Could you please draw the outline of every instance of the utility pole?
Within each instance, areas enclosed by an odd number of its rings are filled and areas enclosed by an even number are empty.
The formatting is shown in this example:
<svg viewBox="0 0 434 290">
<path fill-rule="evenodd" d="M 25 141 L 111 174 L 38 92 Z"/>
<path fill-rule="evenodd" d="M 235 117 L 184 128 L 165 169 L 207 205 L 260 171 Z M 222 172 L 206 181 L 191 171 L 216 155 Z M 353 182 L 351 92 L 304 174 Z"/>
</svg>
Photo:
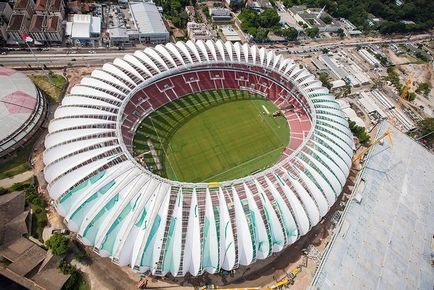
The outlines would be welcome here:
<svg viewBox="0 0 434 290">
<path fill-rule="evenodd" d="M 30 36 L 25 33 L 22 33 L 21 36 L 23 40 L 29 49 L 33 56 L 36 61 L 41 68 L 44 74 L 46 74 L 47 77 L 51 85 L 55 86 L 51 78 L 49 72 L 48 74 L 44 67 L 40 62 L 33 50 L 29 44 L 29 42 L 33 41 L 33 40 Z"/>
</svg>

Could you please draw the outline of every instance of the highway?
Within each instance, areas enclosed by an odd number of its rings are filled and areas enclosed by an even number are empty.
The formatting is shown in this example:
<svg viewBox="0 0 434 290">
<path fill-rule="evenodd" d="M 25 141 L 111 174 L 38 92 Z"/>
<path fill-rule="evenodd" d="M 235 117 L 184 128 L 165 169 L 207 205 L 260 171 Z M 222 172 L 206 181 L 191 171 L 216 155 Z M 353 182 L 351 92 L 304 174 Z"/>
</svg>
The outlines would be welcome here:
<svg viewBox="0 0 434 290">
<path fill-rule="evenodd" d="M 63 67 L 69 64 L 73 66 L 96 66 L 101 65 L 107 62 L 111 62 L 115 57 L 121 57 L 127 53 L 127 51 L 118 51 L 120 52 L 87 53 L 68 54 L 64 53 L 36 53 L 35 51 L 36 58 L 30 53 L 16 53 L 0 56 L 0 64 L 4 66 L 17 68 L 30 67 L 28 66 L 36 67 L 44 64 L 48 67 Z"/>
<path fill-rule="evenodd" d="M 98 49 L 88 52 L 84 50 L 77 52 L 68 53 L 63 49 L 55 49 L 48 51 L 34 51 L 36 58 L 29 52 L 18 51 L 3 55 L 0 55 L 0 65 L 15 68 L 27 68 L 30 66 L 34 68 L 44 64 L 48 67 L 64 67 L 69 65 L 74 66 L 100 66 L 107 62 L 111 62 L 115 57 L 121 57 L 126 54 L 142 48 L 133 48 L 128 50 L 116 51 L 110 51 Z M 432 36 L 428 34 L 414 35 L 411 38 L 407 37 L 392 39 L 370 39 L 362 38 L 330 42 L 324 41 L 312 41 L 308 43 L 296 46 L 270 45 L 263 46 L 272 49 L 283 54 L 288 53 L 297 53 L 301 54 L 308 53 L 312 51 L 326 48 L 331 49 L 338 47 L 354 47 L 358 45 L 366 45 L 392 43 L 415 42 L 430 39 Z"/>
</svg>

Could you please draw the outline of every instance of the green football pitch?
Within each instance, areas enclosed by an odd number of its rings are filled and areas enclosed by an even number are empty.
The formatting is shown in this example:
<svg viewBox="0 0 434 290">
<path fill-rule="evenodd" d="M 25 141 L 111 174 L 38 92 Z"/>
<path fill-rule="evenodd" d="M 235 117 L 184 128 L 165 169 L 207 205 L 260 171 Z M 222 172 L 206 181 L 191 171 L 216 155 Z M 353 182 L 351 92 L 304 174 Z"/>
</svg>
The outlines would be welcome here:
<svg viewBox="0 0 434 290">
<path fill-rule="evenodd" d="M 141 123 L 136 132 L 134 140 L 134 152 L 136 157 L 146 168 L 159 175 L 176 181 L 197 182 L 213 182 L 233 179 L 245 176 L 266 168 L 272 165 L 278 160 L 289 141 L 289 128 L 286 120 L 283 116 L 273 117 L 273 113 L 278 109 L 273 103 L 261 96 L 242 91 L 230 90 L 218 90 L 199 93 L 184 97 L 168 104 L 152 113 Z"/>
</svg>

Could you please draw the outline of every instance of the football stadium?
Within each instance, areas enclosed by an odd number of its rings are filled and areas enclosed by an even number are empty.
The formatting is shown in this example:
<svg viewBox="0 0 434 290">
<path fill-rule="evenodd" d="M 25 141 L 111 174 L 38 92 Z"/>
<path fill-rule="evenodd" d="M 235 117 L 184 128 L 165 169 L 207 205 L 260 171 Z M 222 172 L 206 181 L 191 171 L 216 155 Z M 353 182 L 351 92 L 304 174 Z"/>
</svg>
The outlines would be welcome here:
<svg viewBox="0 0 434 290">
<path fill-rule="evenodd" d="M 8 159 L 18 149 L 22 147 L 35 133 L 40 127 L 44 121 L 45 116 L 47 109 L 47 103 L 41 92 L 37 88 L 34 84 L 25 74 L 6 67 L 0 67 L 0 123 L 3 125 L 0 133 L 0 159 Z"/>
<path fill-rule="evenodd" d="M 49 193 L 58 212 L 64 217 L 69 229 L 75 232 L 83 244 L 93 246 L 94 251 L 120 265 L 128 265 L 138 272 L 161 276 L 169 274 L 176 277 L 231 270 L 268 257 L 289 246 L 320 222 L 340 194 L 349 173 L 353 151 L 353 139 L 346 119 L 335 99 L 312 74 L 295 62 L 264 48 L 253 45 L 216 41 L 187 41 L 154 46 L 116 59 L 82 79 L 63 100 L 50 123 L 45 143 L 44 161 Z"/>
</svg>

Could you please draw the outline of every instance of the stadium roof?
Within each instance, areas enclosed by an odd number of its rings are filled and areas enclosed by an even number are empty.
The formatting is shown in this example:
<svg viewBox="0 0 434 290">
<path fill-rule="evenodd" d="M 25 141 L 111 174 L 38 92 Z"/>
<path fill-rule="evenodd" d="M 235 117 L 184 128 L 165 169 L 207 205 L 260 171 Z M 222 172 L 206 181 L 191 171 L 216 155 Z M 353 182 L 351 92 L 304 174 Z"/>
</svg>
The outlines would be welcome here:
<svg viewBox="0 0 434 290">
<path fill-rule="evenodd" d="M 130 10 L 138 31 L 142 34 L 147 34 L 168 33 L 168 32 L 161 16 L 155 4 L 151 3 L 143 2 L 139 2 L 135 3 L 130 3 Z"/>
<path fill-rule="evenodd" d="M 77 233 L 82 242 L 95 247 L 95 251 L 121 265 L 128 265 L 140 272 L 150 271 L 153 275 L 165 275 L 170 272 L 173 276 L 198 275 L 204 272 L 215 273 L 221 269 L 230 270 L 267 257 L 292 244 L 316 225 L 334 203 L 346 181 L 351 163 L 353 140 L 346 118 L 334 98 L 313 75 L 293 61 L 265 49 L 245 44 L 216 41 L 188 41 L 150 47 L 114 60 L 81 80 L 62 101 L 50 123 L 43 158 L 45 165 L 44 176 L 48 183 L 48 191 L 59 213 L 64 216 L 69 228 Z M 250 176 L 222 183 L 182 183 L 160 177 L 147 170 L 134 159 L 127 146 L 133 136 L 134 128 L 147 114 L 173 99 L 195 90 L 215 88 L 217 82 L 233 88 L 245 87 L 247 78 L 251 80 L 250 89 L 259 91 L 276 102 L 285 103 L 285 98 L 296 106 L 287 112 L 291 128 L 291 141 L 281 160 L 270 168 Z"/>
</svg>

